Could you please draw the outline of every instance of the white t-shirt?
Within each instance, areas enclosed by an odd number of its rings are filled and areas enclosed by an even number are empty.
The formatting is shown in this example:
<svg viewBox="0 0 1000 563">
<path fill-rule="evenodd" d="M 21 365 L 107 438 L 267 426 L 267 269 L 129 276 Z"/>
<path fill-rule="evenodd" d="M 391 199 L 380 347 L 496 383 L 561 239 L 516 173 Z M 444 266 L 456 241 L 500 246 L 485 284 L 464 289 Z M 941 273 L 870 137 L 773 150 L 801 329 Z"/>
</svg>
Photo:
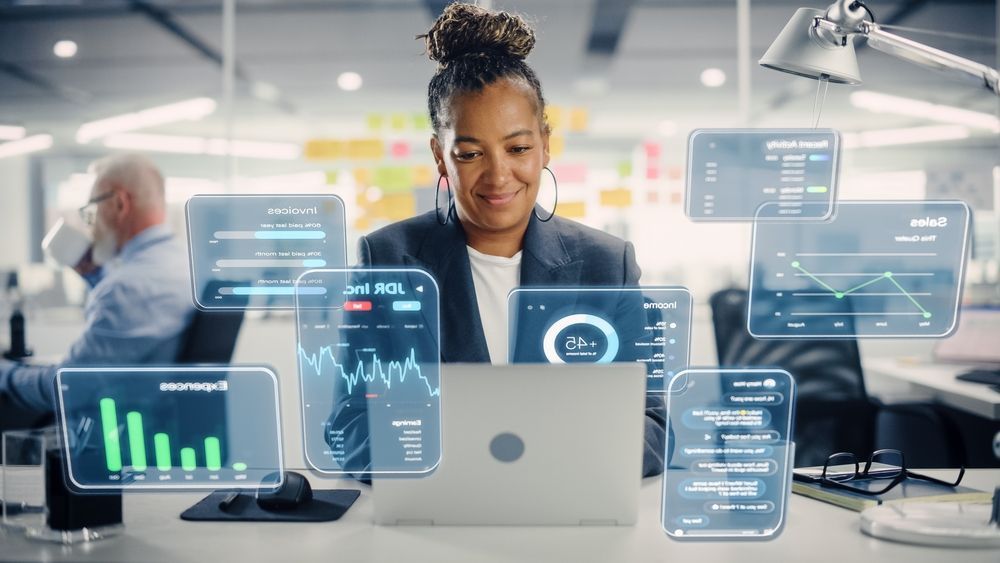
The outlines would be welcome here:
<svg viewBox="0 0 1000 563">
<path fill-rule="evenodd" d="M 507 364 L 508 346 L 507 301 L 508 293 L 519 285 L 520 269 L 522 251 L 509 258 L 484 254 L 467 245 L 474 286 L 486 341 L 492 364 L 497 365 Z"/>
</svg>

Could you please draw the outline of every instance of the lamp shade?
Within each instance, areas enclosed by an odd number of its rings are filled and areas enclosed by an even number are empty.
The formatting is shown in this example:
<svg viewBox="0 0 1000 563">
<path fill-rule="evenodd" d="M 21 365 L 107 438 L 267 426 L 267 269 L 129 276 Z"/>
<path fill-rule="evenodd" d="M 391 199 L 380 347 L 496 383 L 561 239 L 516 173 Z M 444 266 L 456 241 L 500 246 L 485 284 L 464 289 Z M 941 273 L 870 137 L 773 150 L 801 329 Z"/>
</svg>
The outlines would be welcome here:
<svg viewBox="0 0 1000 563">
<path fill-rule="evenodd" d="M 829 82 L 847 84 L 860 84 L 861 80 L 854 46 L 850 37 L 844 45 L 837 45 L 825 40 L 817 35 L 813 25 L 814 18 L 825 18 L 825 11 L 807 8 L 799 8 L 795 13 L 759 61 L 760 66 L 818 80 L 823 75 L 827 75 Z"/>
</svg>

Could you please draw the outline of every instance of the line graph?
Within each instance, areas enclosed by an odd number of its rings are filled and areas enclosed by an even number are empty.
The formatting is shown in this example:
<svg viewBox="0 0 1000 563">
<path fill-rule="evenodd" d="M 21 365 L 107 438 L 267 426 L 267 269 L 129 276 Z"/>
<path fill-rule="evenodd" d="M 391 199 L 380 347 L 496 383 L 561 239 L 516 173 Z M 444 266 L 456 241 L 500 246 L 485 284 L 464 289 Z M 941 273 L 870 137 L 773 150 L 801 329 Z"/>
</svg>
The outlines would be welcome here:
<svg viewBox="0 0 1000 563">
<path fill-rule="evenodd" d="M 814 274 L 805 269 L 798 261 L 792 261 L 791 266 L 807 277 L 826 289 L 837 299 L 842 299 L 849 295 L 853 294 L 859 290 L 874 284 L 883 280 L 888 280 L 899 290 L 899 294 L 877 294 L 881 296 L 899 295 L 904 296 L 912 302 L 920 311 L 922 317 L 928 319 L 933 316 L 931 312 L 926 309 L 916 300 L 912 294 L 896 281 L 896 276 L 890 271 L 874 274 L 863 274 L 873 276 L 873 278 L 867 281 L 845 290 L 838 290 L 828 284 Z"/>
<path fill-rule="evenodd" d="M 298 284 L 327 290 L 325 295 L 296 294 L 297 339 L 295 351 L 298 367 L 305 460 L 311 468 L 330 475 L 419 477 L 431 473 L 441 460 L 441 411 L 443 398 L 440 367 L 440 302 L 437 283 L 428 272 L 418 269 L 386 268 L 355 268 L 345 269 L 312 270 L 299 277 Z"/>
<path fill-rule="evenodd" d="M 359 361 L 354 370 L 350 371 L 335 358 L 332 346 L 322 346 L 317 353 L 310 354 L 299 344 L 298 353 L 303 367 L 307 366 L 318 376 L 322 376 L 331 369 L 335 376 L 344 380 L 347 386 L 347 393 L 351 394 L 360 383 L 369 384 L 379 382 L 387 392 L 392 390 L 394 380 L 405 386 L 408 378 L 421 381 L 426 389 L 429 397 L 440 397 L 440 388 L 434 386 L 422 372 L 416 357 L 416 350 L 411 348 L 407 357 L 400 361 L 387 361 L 383 367 L 383 361 L 376 352 L 372 351 L 372 357 L 367 370 L 364 361 Z M 378 392 L 373 394 L 369 388 L 368 396 L 382 396 Z"/>
<path fill-rule="evenodd" d="M 828 222 L 762 221 L 754 224 L 747 320 L 748 331 L 757 338 L 937 338 L 949 335 L 956 327 L 969 244 L 971 211 L 962 201 L 840 201 L 835 217 Z"/>
</svg>

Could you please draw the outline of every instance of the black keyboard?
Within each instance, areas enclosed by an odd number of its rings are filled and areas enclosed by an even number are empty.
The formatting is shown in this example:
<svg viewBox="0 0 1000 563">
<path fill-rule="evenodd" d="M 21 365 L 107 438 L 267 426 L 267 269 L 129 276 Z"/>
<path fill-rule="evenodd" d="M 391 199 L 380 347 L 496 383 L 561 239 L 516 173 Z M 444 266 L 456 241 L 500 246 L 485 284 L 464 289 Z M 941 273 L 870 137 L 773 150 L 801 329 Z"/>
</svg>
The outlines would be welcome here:
<svg viewBox="0 0 1000 563">
<path fill-rule="evenodd" d="M 978 383 L 994 386 L 1000 386 L 1000 369 L 990 370 L 992 369 L 976 369 L 957 375 L 956 379 L 963 381 Z"/>
</svg>

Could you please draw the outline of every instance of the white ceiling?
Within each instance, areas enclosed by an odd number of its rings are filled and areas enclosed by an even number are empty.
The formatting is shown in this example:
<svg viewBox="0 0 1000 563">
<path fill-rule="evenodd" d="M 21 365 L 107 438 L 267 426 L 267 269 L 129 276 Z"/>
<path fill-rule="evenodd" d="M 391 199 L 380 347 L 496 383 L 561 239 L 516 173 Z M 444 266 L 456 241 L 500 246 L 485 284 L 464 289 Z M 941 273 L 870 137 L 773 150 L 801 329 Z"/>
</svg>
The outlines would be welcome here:
<svg viewBox="0 0 1000 563">
<path fill-rule="evenodd" d="M 493 5 L 531 15 L 537 23 L 538 43 L 529 60 L 540 75 L 550 103 L 589 108 L 593 134 L 572 140 L 569 150 L 626 152 L 666 118 L 678 124 L 678 143 L 683 143 L 684 131 L 696 127 L 737 125 L 736 1 L 712 0 L 639 1 L 629 10 L 615 54 L 608 61 L 586 53 L 597 0 L 497 1 Z M 426 84 L 434 69 L 414 36 L 427 30 L 432 21 L 431 10 L 420 0 L 345 1 L 341 0 L 239 0 L 236 21 L 236 59 L 251 79 L 275 85 L 294 112 L 254 98 L 243 87 L 234 110 L 238 137 L 298 141 L 319 135 L 337 136 L 360 128 L 369 112 L 424 111 Z M 150 17 L 130 8 L 129 2 L 102 0 L 0 0 L 0 123 L 16 123 L 57 135 L 57 148 L 73 153 L 72 132 L 85 121 L 201 95 L 221 96 L 221 68 Z M 755 125 L 810 126 L 815 82 L 759 68 L 756 61 L 798 6 L 822 7 L 826 3 L 803 0 L 751 0 L 752 111 Z M 997 3 L 988 1 L 869 1 L 872 8 L 882 20 L 903 9 L 910 12 L 898 25 L 975 36 L 980 40 L 905 33 L 913 38 L 993 66 L 1000 65 L 996 48 Z M 863 47 L 858 51 L 865 88 L 988 112 L 998 111 L 997 99 L 974 85 L 904 63 Z M 149 3 L 168 12 L 181 26 L 218 53 L 222 50 L 221 1 L 160 0 Z M 853 109 L 846 99 L 851 87 L 831 86 L 820 124 L 845 130 L 928 124 L 917 119 L 873 114 Z M 203 122 L 162 127 L 158 132 L 223 135 L 222 110 Z M 729 78 L 723 88 L 707 89 L 698 82 L 701 70 L 711 66 L 722 68 Z M 336 76 L 347 69 L 361 73 L 366 85 L 358 92 L 339 91 Z M 70 61 L 54 58 L 51 45 L 62 38 L 77 41 L 80 53 Z M 11 63 L 53 86 L 39 87 L 2 70 Z M 581 78 L 606 83 L 606 91 L 595 93 L 579 88 Z M 972 147 L 994 142 L 989 136 L 965 141 Z"/>
</svg>

